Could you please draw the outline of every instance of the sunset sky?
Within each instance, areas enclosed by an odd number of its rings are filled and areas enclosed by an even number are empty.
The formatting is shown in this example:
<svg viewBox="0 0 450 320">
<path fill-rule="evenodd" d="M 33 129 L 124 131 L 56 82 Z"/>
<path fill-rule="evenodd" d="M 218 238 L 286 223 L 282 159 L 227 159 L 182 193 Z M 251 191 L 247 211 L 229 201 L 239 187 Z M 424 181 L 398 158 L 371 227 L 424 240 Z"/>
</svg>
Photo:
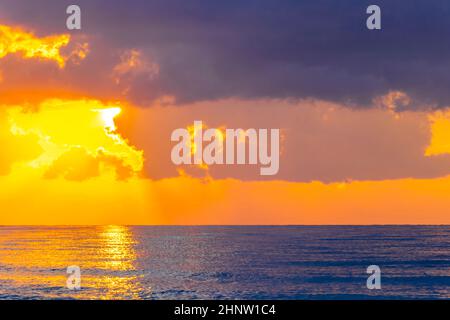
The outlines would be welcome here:
<svg viewBox="0 0 450 320">
<path fill-rule="evenodd" d="M 52 0 L 38 1 L 0 0 L 0 225 L 31 224 L 450 224 L 450 4 L 444 0 L 431 0 L 404 7 L 394 1 L 377 1 L 382 10 L 382 30 L 368 31 L 365 24 L 368 1 L 265 1 L 136 1 L 76 1 L 82 11 L 82 30 L 69 31 L 66 27 L 66 8 L 72 1 Z M 191 126 L 196 119 L 213 128 L 279 128 L 281 135 L 280 171 L 274 176 L 260 176 L 259 165 L 213 166 L 175 166 L 171 161 L 171 131 Z"/>
</svg>

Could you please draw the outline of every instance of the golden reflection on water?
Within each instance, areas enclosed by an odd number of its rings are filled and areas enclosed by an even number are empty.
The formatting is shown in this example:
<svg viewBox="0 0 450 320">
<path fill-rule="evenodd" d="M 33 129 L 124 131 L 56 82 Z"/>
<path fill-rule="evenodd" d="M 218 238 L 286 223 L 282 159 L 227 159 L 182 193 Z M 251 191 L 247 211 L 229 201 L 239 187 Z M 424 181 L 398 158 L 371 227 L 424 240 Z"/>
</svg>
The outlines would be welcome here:
<svg viewBox="0 0 450 320">
<path fill-rule="evenodd" d="M 61 298 L 66 297 L 88 299 L 104 299 L 139 298 L 140 284 L 136 269 L 136 253 L 134 247 L 136 243 L 129 227 L 125 226 L 100 226 L 98 227 L 79 227 L 67 228 L 61 227 L 23 228 L 8 228 L 0 230 L 0 261 L 1 265 L 0 280 L 9 286 L 13 286 L 26 291 L 26 295 L 31 297 L 35 295 L 33 290 L 47 290 L 49 298 Z M 67 266 L 78 265 L 81 269 L 81 290 L 70 290 L 66 288 L 67 276 L 66 272 Z"/>
<path fill-rule="evenodd" d="M 106 226 L 104 230 L 100 235 L 102 242 L 100 249 L 105 257 L 108 257 L 104 261 L 104 266 L 106 269 L 117 270 L 129 270 L 133 269 L 133 263 L 136 259 L 136 255 L 133 246 L 135 243 L 127 226 L 115 226 Z"/>
<path fill-rule="evenodd" d="M 135 241 L 128 227 L 124 226 L 115 226 L 106 226 L 100 236 L 102 243 L 100 247 L 101 255 L 105 257 L 102 267 L 107 270 L 116 271 L 136 271 L 135 267 L 136 253 L 134 249 Z M 123 298 L 123 297 L 132 298 L 138 298 L 138 287 L 137 289 L 138 280 L 136 275 L 127 275 L 122 277 L 114 276 L 106 276 L 98 278 L 92 277 L 94 287 L 99 287 L 106 288 L 106 294 L 100 298 L 106 299 Z"/>
</svg>

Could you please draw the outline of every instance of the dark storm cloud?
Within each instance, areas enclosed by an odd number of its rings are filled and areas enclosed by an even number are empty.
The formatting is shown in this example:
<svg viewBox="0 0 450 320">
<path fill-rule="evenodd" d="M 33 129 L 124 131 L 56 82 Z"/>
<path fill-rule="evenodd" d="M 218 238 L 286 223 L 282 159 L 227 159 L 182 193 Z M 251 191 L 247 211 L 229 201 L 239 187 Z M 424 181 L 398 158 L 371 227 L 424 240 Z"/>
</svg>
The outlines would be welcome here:
<svg viewBox="0 0 450 320">
<path fill-rule="evenodd" d="M 81 5 L 83 17 L 83 33 L 96 36 L 108 50 L 92 52 L 92 56 L 105 63 L 97 65 L 97 74 L 113 68 L 111 55 L 130 48 L 138 49 L 160 66 L 158 77 L 135 76 L 131 81 L 127 94 L 134 102 L 145 104 L 161 96 L 172 95 L 180 102 L 185 102 L 233 97 L 248 98 L 302 98 L 309 97 L 361 105 L 369 105 L 373 98 L 392 90 L 404 91 L 421 104 L 444 106 L 450 104 L 450 3 L 446 0 L 415 1 L 411 0 L 368 1 L 362 0 L 292 0 L 232 0 L 222 1 L 210 0 L 106 1 L 16 0 L 2 0 L 0 4 L 1 20 L 31 26 L 40 32 L 65 32 L 65 7 L 73 2 Z M 380 5 L 382 12 L 382 31 L 369 31 L 366 27 L 366 7 L 371 4 Z"/>
</svg>

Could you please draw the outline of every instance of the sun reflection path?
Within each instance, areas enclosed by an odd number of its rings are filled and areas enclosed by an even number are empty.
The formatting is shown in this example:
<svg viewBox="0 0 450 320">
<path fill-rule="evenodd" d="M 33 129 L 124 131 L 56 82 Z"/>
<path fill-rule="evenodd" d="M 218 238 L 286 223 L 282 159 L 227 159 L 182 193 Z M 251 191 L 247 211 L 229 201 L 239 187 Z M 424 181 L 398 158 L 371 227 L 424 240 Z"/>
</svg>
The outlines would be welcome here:
<svg viewBox="0 0 450 320">
<path fill-rule="evenodd" d="M 0 228 L 0 283 L 7 284 L 3 289 L 0 284 L 0 297 L 4 289 L 8 292 L 8 287 L 13 287 L 15 291 L 24 296 L 32 297 L 45 291 L 46 298 L 107 299 L 138 299 L 144 290 L 147 296 L 151 293 L 151 288 L 143 288 L 141 278 L 136 266 L 137 255 L 135 248 L 136 243 L 131 228 L 126 226 L 95 226 L 91 227 L 40 227 L 36 228 L 20 227 Z M 66 287 L 67 275 L 66 270 L 68 266 L 79 266 L 81 270 L 81 290 L 70 290 Z"/>
<path fill-rule="evenodd" d="M 104 262 L 102 267 L 110 272 L 121 271 L 121 276 L 106 276 L 98 278 L 98 284 L 106 289 L 105 295 L 101 298 L 112 299 L 123 296 L 127 296 L 130 298 L 138 298 L 138 277 L 136 274 L 135 264 L 137 255 L 134 249 L 135 241 L 129 227 L 125 226 L 119 226 L 112 225 L 105 226 L 103 232 L 99 235 L 102 240 L 100 255 Z"/>
</svg>

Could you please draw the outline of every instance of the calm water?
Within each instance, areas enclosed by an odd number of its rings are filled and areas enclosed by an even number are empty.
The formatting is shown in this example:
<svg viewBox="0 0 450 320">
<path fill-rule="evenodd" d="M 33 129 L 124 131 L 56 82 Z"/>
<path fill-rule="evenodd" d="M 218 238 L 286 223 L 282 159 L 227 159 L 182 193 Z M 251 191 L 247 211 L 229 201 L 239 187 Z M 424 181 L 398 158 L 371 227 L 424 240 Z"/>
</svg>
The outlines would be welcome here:
<svg viewBox="0 0 450 320">
<path fill-rule="evenodd" d="M 450 298 L 450 226 L 321 227 L 145 227 L 104 226 L 100 227 L 0 227 L 0 299 L 76 298 L 141 299 L 302 299 L 417 298 Z M 66 267 L 77 264 L 82 269 L 82 289 L 76 292 L 66 289 Z M 366 289 L 366 267 L 372 264 L 380 265 L 382 272 L 382 290 Z"/>
</svg>

